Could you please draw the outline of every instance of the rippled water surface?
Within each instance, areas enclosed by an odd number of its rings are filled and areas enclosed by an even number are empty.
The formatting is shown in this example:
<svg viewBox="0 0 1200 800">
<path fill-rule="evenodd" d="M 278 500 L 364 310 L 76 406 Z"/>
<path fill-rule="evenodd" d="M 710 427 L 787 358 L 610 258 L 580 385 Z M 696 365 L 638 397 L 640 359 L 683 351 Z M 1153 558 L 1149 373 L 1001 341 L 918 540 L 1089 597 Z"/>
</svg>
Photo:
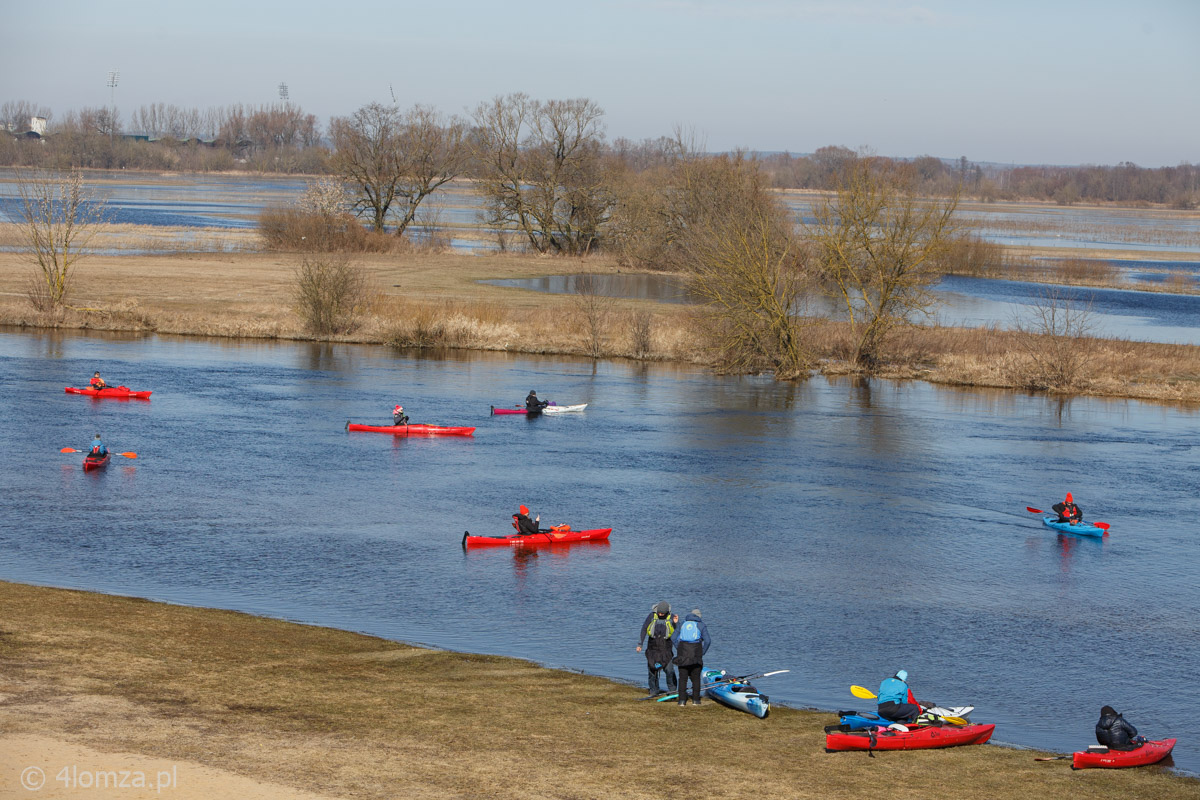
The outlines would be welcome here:
<svg viewBox="0 0 1200 800">
<path fill-rule="evenodd" d="M 1065 750 L 1087 744 L 1101 704 L 1115 704 L 1149 736 L 1179 735 L 1178 766 L 1200 772 L 1200 740 L 1187 735 L 1199 646 L 1200 413 L 1128 402 L 953 391 L 927 385 L 721 378 L 693 369 L 475 354 L 423 359 L 375 347 L 65 336 L 0 332 L 1 437 L 1 577 L 250 611 L 446 647 L 518 656 L 640 683 L 645 659 L 634 651 L 638 625 L 652 603 L 666 597 L 679 609 L 701 608 L 714 640 L 707 663 L 732 670 L 791 669 L 761 686 L 779 702 L 828 709 L 863 707 L 847 690 L 906 667 L 921 699 L 978 706 L 977 720 L 998 722 L 997 741 Z M 459 549 L 462 532 L 502 534 L 519 502 L 541 512 L 545 522 L 615 528 L 610 543 L 528 551 Z M 345 421 L 384 422 L 397 401 L 419 422 L 477 425 L 473 439 L 408 439 L 344 432 Z M 1054 534 L 1023 508 L 1048 506 L 1072 490 L 1087 516 L 1113 525 L 1103 541 Z M 62 393 L 97 370 L 116 382 L 155 391 L 150 402 L 97 401 Z M 589 403 L 582 414 L 535 418 L 489 416 L 488 406 L 519 402 L 531 388 L 560 403 Z M 114 450 L 141 454 L 87 475 L 63 446 L 83 447 L 97 431 Z"/>
</svg>

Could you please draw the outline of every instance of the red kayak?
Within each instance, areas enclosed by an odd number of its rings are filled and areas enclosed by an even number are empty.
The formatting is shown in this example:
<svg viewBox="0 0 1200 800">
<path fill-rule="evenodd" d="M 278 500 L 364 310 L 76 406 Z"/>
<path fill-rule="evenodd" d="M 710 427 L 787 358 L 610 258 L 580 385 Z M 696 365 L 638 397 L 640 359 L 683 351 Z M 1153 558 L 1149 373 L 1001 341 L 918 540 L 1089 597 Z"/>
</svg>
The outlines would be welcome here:
<svg viewBox="0 0 1200 800">
<path fill-rule="evenodd" d="M 1156 741 L 1148 741 L 1135 750 L 1123 751 L 1108 749 L 1104 751 L 1083 751 L 1073 753 L 1072 769 L 1101 768 L 1120 768 L 1141 766 L 1153 764 L 1163 760 L 1171 753 L 1176 743 L 1175 738 Z"/>
<path fill-rule="evenodd" d="M 472 436 L 475 429 L 474 427 L 456 427 L 421 424 L 414 424 L 394 426 L 376 426 L 348 423 L 346 427 L 347 431 L 374 432 L 392 434 L 398 436 Z"/>
<path fill-rule="evenodd" d="M 117 387 L 106 387 L 102 389 L 65 387 L 65 393 L 83 395 L 92 397 L 124 399 L 149 399 L 152 391 L 135 391 L 123 386 Z"/>
<path fill-rule="evenodd" d="M 839 731 L 840 726 L 826 729 L 826 751 L 931 749 L 964 745 L 983 744 L 991 738 L 995 724 L 969 724 L 964 726 L 924 726 L 913 728 L 906 732 L 888 729 L 877 730 Z"/>
<path fill-rule="evenodd" d="M 525 535 L 497 536 L 471 536 L 468 531 L 463 533 L 462 546 L 540 546 L 583 541 L 600 541 L 607 540 L 611 532 L 611 528 L 575 531 L 571 530 L 552 530 L 551 532 Z"/>
<path fill-rule="evenodd" d="M 109 462 L 111 457 L 111 453 L 107 453 L 102 457 L 95 457 L 89 453 L 85 458 L 83 462 L 83 470 L 88 471 L 105 467 Z"/>
</svg>

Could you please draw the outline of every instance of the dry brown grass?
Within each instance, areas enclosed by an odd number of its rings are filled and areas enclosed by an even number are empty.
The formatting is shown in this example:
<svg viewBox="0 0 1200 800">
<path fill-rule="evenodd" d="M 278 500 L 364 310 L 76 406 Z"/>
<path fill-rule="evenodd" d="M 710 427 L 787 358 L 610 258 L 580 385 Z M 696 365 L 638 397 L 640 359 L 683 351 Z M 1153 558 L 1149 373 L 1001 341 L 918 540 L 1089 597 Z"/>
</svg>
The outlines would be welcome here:
<svg viewBox="0 0 1200 800">
<path fill-rule="evenodd" d="M 93 256 L 81 264 L 74 295 L 79 306 L 60 315 L 34 312 L 25 296 L 29 269 L 16 253 L 0 253 L 0 324 L 23 326 L 214 336 L 311 339 L 292 307 L 297 254 L 213 253 L 164 256 Z M 477 283 L 484 279 L 515 278 L 576 272 L 599 273 L 618 270 L 614 263 L 603 258 L 569 259 L 517 254 L 470 255 L 445 253 L 366 254 L 360 258 L 379 294 L 353 334 L 328 338 L 337 341 L 586 356 L 591 346 L 587 321 L 572 295 L 553 295 Z M 954 385 L 1020 388 L 1026 385 L 1027 362 L 1015 334 L 1002 330 L 923 327 L 900 330 L 888 339 L 882 354 L 880 377 L 913 378 Z M 1087 381 L 1062 391 L 1200 404 L 1200 347 L 1098 340 Z M 603 339 L 602 356 L 711 364 L 694 312 L 686 306 L 620 299 L 614 304 Z M 853 351 L 844 325 L 822 321 L 804 328 L 805 343 L 827 375 L 854 372 L 846 362 Z M 649 350 L 638 338 L 649 330 Z"/>
<path fill-rule="evenodd" d="M 0 733 L 49 736 L 87 746 L 197 762 L 261 780 L 345 797 L 654 798 L 665 796 L 728 798 L 820 798 L 876 795 L 884 785 L 890 799 L 929 798 L 932 774 L 946 796 L 1058 798 L 1064 797 L 1195 798 L 1200 783 L 1155 769 L 1074 773 L 1062 762 L 1034 763 L 1036 753 L 989 746 L 879 755 L 823 753 L 823 727 L 833 715 L 778 708 L 764 721 L 711 704 L 697 708 L 635 702 L 642 689 L 506 658 L 421 649 L 357 634 L 217 611 L 0 582 Z"/>
</svg>

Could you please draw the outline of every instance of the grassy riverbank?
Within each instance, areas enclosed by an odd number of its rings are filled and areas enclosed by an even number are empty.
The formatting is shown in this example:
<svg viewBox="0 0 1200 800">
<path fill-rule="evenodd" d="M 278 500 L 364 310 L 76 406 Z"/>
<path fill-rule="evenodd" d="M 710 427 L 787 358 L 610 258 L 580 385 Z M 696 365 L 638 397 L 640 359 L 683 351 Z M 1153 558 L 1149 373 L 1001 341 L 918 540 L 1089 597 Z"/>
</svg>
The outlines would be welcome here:
<svg viewBox="0 0 1200 800">
<path fill-rule="evenodd" d="M 454 252 L 372 254 L 360 258 L 371 278 L 373 302 L 354 333 L 333 338 L 339 341 L 569 355 L 591 355 L 590 314 L 602 314 L 600 356 L 705 364 L 707 358 L 692 310 L 683 306 L 635 300 L 602 300 L 589 311 L 579 297 L 547 294 L 481 284 L 480 280 L 582 272 L 603 273 L 620 271 L 616 264 L 604 258 L 566 259 L 519 254 L 467 255 Z M 299 257 L 292 254 L 239 252 L 142 256 L 96 255 L 81 264 L 73 296 L 76 308 L 54 315 L 35 312 L 25 297 L 31 269 L 18 253 L 0 253 L 0 324 L 53 328 L 152 332 L 186 335 L 310 339 L 294 309 L 292 290 Z M 921 327 L 899 333 L 887 347 L 879 376 L 955 385 L 1024 389 L 1039 386 L 1031 365 L 1039 340 L 1003 330 Z M 1200 404 L 1200 347 L 1083 338 L 1070 343 L 1066 351 L 1086 359 L 1085 377 L 1070 389 L 1073 393 Z M 806 329 L 806 342 L 820 371 L 830 375 L 850 373 L 845 357 L 850 350 L 843 325 L 820 321 Z"/>
<path fill-rule="evenodd" d="M 1064 762 L 1034 762 L 1037 753 L 987 746 L 907 753 L 823 753 L 823 727 L 833 715 L 778 708 L 764 721 L 711 704 L 697 708 L 635 702 L 643 691 L 603 679 L 539 667 L 519 660 L 417 648 L 362 635 L 226 612 L 0 582 L 0 787 L 12 786 L 26 764 L 10 762 L 31 743 L 59 742 L 67 753 L 88 747 L 94 762 L 137 756 L 180 765 L 175 797 L 206 796 L 189 791 L 189 775 L 205 773 L 207 787 L 249 779 L 333 797 L 651 798 L 673 796 L 788 798 L 875 795 L 885 786 L 891 799 L 949 796 L 1048 798 L 1069 797 L 1194 798 L 1200 783 L 1158 769 L 1072 772 Z"/>
</svg>

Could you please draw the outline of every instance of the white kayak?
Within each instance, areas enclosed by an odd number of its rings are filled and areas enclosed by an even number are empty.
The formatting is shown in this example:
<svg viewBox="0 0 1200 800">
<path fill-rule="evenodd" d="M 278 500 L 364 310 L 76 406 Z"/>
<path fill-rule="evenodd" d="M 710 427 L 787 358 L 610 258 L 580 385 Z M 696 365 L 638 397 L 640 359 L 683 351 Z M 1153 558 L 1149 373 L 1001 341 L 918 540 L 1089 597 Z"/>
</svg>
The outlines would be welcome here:
<svg viewBox="0 0 1200 800">
<path fill-rule="evenodd" d="M 589 405 L 587 403 L 567 406 L 548 406 L 542 409 L 542 414 L 554 414 L 583 411 Z"/>
</svg>

